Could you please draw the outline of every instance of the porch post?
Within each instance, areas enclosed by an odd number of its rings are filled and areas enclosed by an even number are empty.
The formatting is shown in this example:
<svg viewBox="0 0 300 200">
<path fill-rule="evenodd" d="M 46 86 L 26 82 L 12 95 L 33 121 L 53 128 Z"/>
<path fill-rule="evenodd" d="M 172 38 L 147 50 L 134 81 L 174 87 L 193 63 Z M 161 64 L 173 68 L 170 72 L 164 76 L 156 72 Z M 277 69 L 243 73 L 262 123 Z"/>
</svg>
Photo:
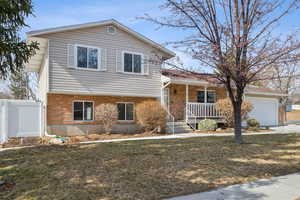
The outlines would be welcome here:
<svg viewBox="0 0 300 200">
<path fill-rule="evenodd" d="M 188 123 L 188 109 L 189 95 L 189 90 L 188 92 L 189 88 L 189 86 L 190 85 L 186 84 L 186 93 L 185 91 L 186 95 L 186 110 L 185 108 L 186 112 L 185 115 L 186 113 L 186 123 Z"/>
<path fill-rule="evenodd" d="M 206 109 L 204 109 L 205 113 L 205 120 L 207 117 L 207 86 L 206 84 L 204 90 L 205 88 L 204 93 L 205 91 L 204 95 L 205 94 L 204 98 L 205 96 L 205 101 L 203 102 L 205 102 L 204 106 L 205 104 L 204 108 Z"/>
</svg>

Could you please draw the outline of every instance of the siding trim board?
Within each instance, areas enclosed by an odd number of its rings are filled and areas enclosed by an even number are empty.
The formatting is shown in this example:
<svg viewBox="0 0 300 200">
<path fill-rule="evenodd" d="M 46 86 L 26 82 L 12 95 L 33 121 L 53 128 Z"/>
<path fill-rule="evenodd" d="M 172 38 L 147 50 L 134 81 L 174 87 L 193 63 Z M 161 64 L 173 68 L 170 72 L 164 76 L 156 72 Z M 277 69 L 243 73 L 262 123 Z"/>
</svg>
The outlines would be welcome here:
<svg viewBox="0 0 300 200">
<path fill-rule="evenodd" d="M 99 96 L 114 96 L 131 97 L 145 97 L 156 98 L 160 98 L 160 95 L 147 95 L 136 93 L 130 93 L 126 94 L 118 93 L 119 94 L 112 92 L 114 93 L 92 93 L 88 91 L 80 91 L 76 92 L 68 91 L 60 91 L 54 92 L 56 91 L 52 91 L 47 94 L 62 94 L 75 95 L 79 95 L 86 96 L 84 95 Z"/>
</svg>

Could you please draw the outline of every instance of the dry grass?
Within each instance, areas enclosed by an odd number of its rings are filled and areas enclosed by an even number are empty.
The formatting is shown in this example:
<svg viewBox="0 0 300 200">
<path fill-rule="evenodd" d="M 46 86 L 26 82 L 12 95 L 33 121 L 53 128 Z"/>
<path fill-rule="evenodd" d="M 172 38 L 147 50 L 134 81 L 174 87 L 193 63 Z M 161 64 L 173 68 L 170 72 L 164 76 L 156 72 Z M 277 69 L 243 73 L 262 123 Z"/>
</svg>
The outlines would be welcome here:
<svg viewBox="0 0 300 200">
<path fill-rule="evenodd" d="M 204 191 L 221 186 L 251 181 L 261 178 L 266 178 L 295 172 L 300 170 L 300 134 L 291 134 L 287 135 L 269 135 L 245 136 L 245 140 L 251 144 L 237 145 L 232 142 L 233 137 L 206 137 L 183 139 L 142 141 L 136 141 L 117 143 L 53 146 L 44 146 L 0 152 L 0 176 L 14 187 L 9 190 L 0 192 L 0 199 L 34 200 L 39 199 L 101 199 L 105 200 L 128 199 L 159 199 L 167 197 Z"/>
<path fill-rule="evenodd" d="M 224 129 L 213 131 L 207 131 L 201 130 L 197 130 L 194 132 L 192 133 L 208 134 L 223 134 L 232 133 L 235 131 L 229 128 L 226 129 Z M 271 129 L 264 129 L 262 128 L 256 131 L 247 130 L 243 130 L 243 133 L 262 133 L 274 131 Z"/>
<path fill-rule="evenodd" d="M 287 119 L 288 121 L 293 120 L 291 121 L 296 120 L 300 120 L 300 110 L 295 110 L 291 112 L 287 112 Z"/>
</svg>

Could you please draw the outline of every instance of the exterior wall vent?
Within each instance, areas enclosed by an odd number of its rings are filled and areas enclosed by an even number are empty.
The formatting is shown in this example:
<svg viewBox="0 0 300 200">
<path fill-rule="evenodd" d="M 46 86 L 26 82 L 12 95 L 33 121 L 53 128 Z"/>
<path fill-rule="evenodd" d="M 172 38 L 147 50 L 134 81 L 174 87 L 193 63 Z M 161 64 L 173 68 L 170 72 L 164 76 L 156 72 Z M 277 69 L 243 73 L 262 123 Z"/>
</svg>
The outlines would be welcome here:
<svg viewBox="0 0 300 200">
<path fill-rule="evenodd" d="M 108 26 L 107 29 L 107 33 L 113 35 L 115 35 L 117 31 L 115 27 L 113 26 Z"/>
</svg>

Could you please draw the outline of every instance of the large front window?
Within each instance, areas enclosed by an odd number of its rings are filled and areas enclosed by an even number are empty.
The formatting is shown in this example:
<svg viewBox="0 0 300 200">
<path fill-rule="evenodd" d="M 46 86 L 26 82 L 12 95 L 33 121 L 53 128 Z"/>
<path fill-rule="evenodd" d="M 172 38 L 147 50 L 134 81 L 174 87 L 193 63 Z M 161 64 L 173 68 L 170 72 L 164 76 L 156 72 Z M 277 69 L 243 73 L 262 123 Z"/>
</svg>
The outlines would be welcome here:
<svg viewBox="0 0 300 200">
<path fill-rule="evenodd" d="M 117 108 L 118 106 L 118 120 L 121 121 L 132 121 L 133 119 L 133 103 L 118 103 Z"/>
<path fill-rule="evenodd" d="M 76 121 L 89 121 L 93 120 L 93 102 L 83 101 L 74 101 L 73 104 L 73 119 Z"/>
<path fill-rule="evenodd" d="M 124 72 L 135 73 L 142 73 L 142 56 L 141 54 L 127 53 L 127 52 L 123 54 L 124 64 Z"/>
<path fill-rule="evenodd" d="M 215 91 L 206 91 L 206 102 L 205 99 L 205 91 L 198 91 L 197 98 L 197 102 L 202 103 L 215 103 L 216 99 L 216 95 Z"/>
<path fill-rule="evenodd" d="M 98 69 L 98 55 L 99 53 L 97 48 L 93 48 L 87 47 L 77 46 L 77 66 L 78 68 L 93 69 Z"/>
</svg>

